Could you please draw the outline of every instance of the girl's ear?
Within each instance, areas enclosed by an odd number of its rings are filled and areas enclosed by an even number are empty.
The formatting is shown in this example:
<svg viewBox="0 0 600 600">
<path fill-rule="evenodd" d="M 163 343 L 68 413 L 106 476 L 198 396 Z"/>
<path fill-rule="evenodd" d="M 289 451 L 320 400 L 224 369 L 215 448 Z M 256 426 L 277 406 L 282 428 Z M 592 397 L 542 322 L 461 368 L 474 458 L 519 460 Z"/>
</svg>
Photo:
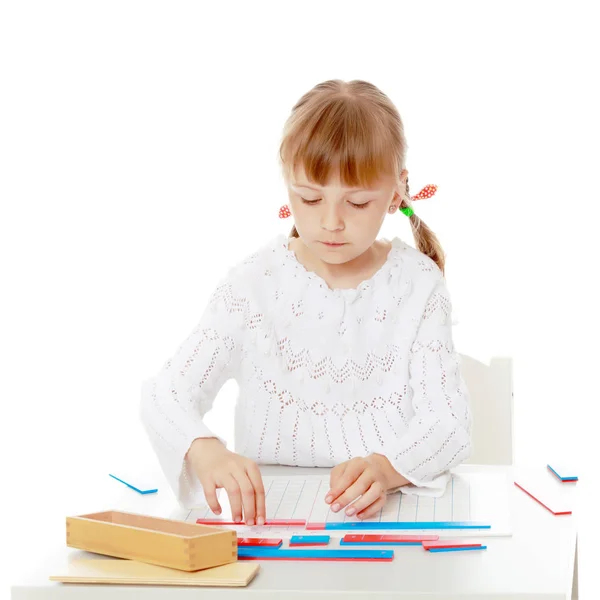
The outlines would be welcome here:
<svg viewBox="0 0 600 600">
<path fill-rule="evenodd" d="M 395 188 L 394 191 L 394 196 L 393 196 L 391 204 L 398 206 L 400 206 L 403 196 L 402 189 L 398 188 Z"/>
<path fill-rule="evenodd" d="M 405 195 L 406 189 L 406 184 L 408 177 L 408 172 L 405 168 L 401 174 L 399 180 L 394 188 L 394 193 L 393 202 L 400 204 L 400 203 Z"/>
<path fill-rule="evenodd" d="M 401 172 L 399 180 L 400 178 L 399 185 L 400 189 L 404 188 L 405 185 L 409 174 L 407 169 L 405 169 Z"/>
</svg>

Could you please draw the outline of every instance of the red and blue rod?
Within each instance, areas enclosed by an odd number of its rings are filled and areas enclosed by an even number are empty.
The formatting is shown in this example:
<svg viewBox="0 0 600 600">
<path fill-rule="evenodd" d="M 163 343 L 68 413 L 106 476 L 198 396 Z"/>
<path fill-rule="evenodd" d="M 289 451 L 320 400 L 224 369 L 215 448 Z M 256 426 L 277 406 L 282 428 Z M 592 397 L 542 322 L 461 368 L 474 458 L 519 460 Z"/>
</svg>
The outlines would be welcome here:
<svg viewBox="0 0 600 600">
<path fill-rule="evenodd" d="M 416 522 L 412 521 L 408 522 L 379 522 L 357 521 L 355 522 L 339 522 L 309 523 L 305 526 L 307 530 L 367 530 L 390 529 L 412 530 L 445 529 L 451 530 L 456 529 L 490 529 L 491 525 L 483 523 L 473 522 L 468 521 L 462 522 Z"/>
</svg>

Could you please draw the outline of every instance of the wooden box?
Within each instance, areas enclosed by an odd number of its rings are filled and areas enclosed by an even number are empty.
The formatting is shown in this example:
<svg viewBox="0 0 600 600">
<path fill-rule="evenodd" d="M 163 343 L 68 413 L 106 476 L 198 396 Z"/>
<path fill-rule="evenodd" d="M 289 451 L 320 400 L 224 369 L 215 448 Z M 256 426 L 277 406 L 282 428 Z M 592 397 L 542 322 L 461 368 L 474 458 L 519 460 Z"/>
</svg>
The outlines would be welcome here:
<svg viewBox="0 0 600 600">
<path fill-rule="evenodd" d="M 237 535 L 235 531 L 180 521 L 147 516 L 114 510 L 66 518 L 66 536 L 67 546 L 114 557 L 136 560 L 146 563 L 188 571 L 194 571 L 222 565 L 237 561 Z"/>
</svg>

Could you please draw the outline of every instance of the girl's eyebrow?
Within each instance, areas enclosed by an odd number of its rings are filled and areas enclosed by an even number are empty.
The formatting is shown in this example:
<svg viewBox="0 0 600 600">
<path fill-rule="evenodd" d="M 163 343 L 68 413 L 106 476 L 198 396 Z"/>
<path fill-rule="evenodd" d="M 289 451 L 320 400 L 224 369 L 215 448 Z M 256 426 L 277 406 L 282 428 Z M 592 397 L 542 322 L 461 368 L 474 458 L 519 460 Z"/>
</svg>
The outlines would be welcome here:
<svg viewBox="0 0 600 600">
<path fill-rule="evenodd" d="M 316 191 L 320 191 L 320 189 L 315 187 L 304 184 L 298 183 L 293 183 L 294 186 L 307 188 Z M 354 189 L 351 191 L 346 192 L 349 194 L 357 193 L 363 191 L 374 191 L 367 188 L 362 188 L 358 189 Z"/>
</svg>

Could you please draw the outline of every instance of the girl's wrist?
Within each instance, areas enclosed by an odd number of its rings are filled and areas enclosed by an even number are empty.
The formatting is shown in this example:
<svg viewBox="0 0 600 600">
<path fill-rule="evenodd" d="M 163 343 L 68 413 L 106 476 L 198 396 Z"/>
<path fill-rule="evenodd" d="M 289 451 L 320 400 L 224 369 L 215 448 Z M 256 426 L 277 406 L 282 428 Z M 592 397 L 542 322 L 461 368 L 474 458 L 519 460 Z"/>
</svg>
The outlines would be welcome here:
<svg viewBox="0 0 600 600">
<path fill-rule="evenodd" d="M 412 483 L 393 468 L 392 464 L 386 456 L 381 454 L 377 454 L 373 453 L 370 458 L 374 459 L 381 470 L 384 476 L 386 484 L 386 491 L 400 487 Z"/>
<path fill-rule="evenodd" d="M 212 437 L 208 438 L 196 438 L 191 444 L 185 457 L 193 464 L 195 462 L 195 458 L 199 455 L 201 456 L 216 449 L 224 449 L 226 448 L 218 438 Z"/>
</svg>

